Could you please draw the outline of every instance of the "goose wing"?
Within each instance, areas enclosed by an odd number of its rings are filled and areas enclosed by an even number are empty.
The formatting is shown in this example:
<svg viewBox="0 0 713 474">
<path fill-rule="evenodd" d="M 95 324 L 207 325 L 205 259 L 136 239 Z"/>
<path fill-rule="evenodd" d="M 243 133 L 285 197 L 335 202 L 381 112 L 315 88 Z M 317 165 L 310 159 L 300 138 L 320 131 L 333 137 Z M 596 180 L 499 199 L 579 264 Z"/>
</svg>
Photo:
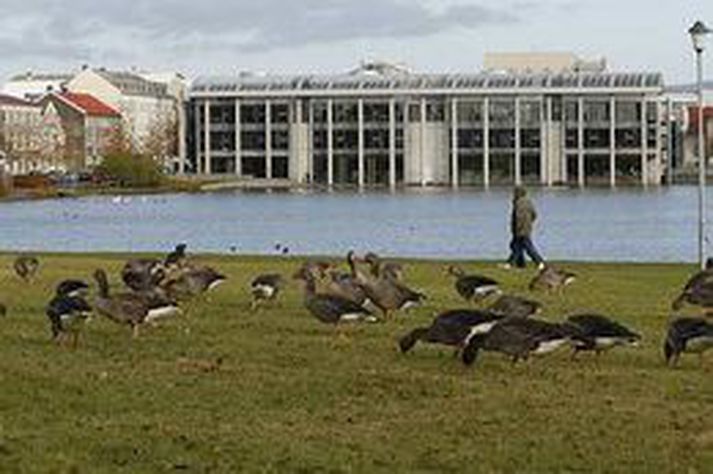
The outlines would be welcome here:
<svg viewBox="0 0 713 474">
<path fill-rule="evenodd" d="M 713 337 L 713 325 L 705 320 L 700 318 L 682 318 L 673 322 L 670 328 L 669 333 L 682 340 L 698 337 L 707 336 Z"/>
<path fill-rule="evenodd" d="M 307 307 L 313 315 L 324 322 L 335 323 L 345 319 L 361 319 L 373 314 L 367 309 L 347 299 L 332 295 L 316 295 L 307 302 Z"/>
<path fill-rule="evenodd" d="M 505 317 L 526 318 L 537 312 L 541 306 L 539 302 L 513 295 L 503 295 L 486 309 L 490 312 Z"/>
<path fill-rule="evenodd" d="M 264 274 L 258 276 L 251 281 L 251 286 L 254 288 L 261 286 L 270 286 L 274 288 L 280 287 L 283 283 L 283 277 L 279 274 Z"/>
<path fill-rule="evenodd" d="M 621 324 L 601 315 L 595 314 L 583 314 L 571 316 L 566 320 L 571 324 L 575 325 L 582 331 L 584 335 L 594 337 L 639 338 L 639 335 Z"/>
</svg>

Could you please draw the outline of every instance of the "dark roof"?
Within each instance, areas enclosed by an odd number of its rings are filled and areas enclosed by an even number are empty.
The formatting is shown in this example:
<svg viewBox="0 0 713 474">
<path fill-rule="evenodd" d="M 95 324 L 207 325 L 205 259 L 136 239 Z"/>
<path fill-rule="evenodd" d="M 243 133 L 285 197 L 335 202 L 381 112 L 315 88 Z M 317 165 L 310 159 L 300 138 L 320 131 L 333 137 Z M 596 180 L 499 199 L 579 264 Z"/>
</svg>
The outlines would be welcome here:
<svg viewBox="0 0 713 474">
<path fill-rule="evenodd" d="M 28 107 L 35 106 L 35 104 L 29 101 L 13 96 L 0 93 L 0 105 L 19 106 L 24 106 Z"/>
</svg>

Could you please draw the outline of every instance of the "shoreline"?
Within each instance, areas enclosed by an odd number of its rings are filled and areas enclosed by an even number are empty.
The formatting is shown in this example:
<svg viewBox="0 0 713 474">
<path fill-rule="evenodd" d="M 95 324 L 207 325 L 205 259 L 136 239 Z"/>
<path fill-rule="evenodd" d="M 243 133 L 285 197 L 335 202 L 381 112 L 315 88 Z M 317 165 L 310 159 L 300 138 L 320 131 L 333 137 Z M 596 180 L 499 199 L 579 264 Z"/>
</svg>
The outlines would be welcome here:
<svg viewBox="0 0 713 474">
<path fill-rule="evenodd" d="M 22 254 L 31 254 L 39 257 L 62 258 L 76 257 L 81 258 L 97 258 L 116 259 L 142 257 L 147 258 L 164 256 L 168 250 L 162 251 L 140 251 L 136 252 L 118 251 L 44 251 L 27 250 L 17 251 L 4 249 L 0 249 L 0 257 L 10 257 Z M 339 261 L 344 260 L 345 256 L 336 254 L 298 254 L 282 255 L 203 252 L 190 252 L 192 258 L 218 259 L 234 261 L 272 261 L 279 262 L 302 261 L 312 259 L 321 259 Z M 497 267 L 503 260 L 480 258 L 414 257 L 393 255 L 385 253 L 382 257 L 402 263 L 425 264 L 454 264 L 452 263 L 492 266 L 493 270 L 508 272 L 515 274 L 536 270 L 536 266 L 531 263 L 524 269 L 513 268 L 506 270 Z M 697 262 L 665 262 L 649 261 L 645 262 L 629 261 L 587 260 L 554 259 L 547 262 L 557 266 L 591 266 L 614 267 L 664 267 L 675 268 L 697 266 Z"/>
</svg>

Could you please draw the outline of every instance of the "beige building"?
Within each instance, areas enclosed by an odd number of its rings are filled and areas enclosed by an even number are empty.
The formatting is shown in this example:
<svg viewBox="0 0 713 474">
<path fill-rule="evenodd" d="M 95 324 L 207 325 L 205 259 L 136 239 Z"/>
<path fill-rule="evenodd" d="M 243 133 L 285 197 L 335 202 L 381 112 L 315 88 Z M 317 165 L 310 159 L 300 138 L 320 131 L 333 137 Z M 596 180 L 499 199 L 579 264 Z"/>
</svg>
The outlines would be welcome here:
<svg viewBox="0 0 713 474">
<path fill-rule="evenodd" d="M 147 79 L 138 74 L 131 72 L 110 71 L 103 69 L 91 69 L 87 68 L 75 75 L 65 86 L 70 92 L 90 94 L 121 113 L 125 130 L 134 146 L 140 151 L 144 151 L 151 146 L 150 141 L 160 133 L 173 133 L 176 144 L 178 136 L 179 108 L 177 104 L 180 99 L 170 95 L 170 91 L 181 94 L 179 85 L 169 79 L 164 82 Z"/>
<path fill-rule="evenodd" d="M 34 171 L 44 170 L 48 168 L 41 158 L 43 143 L 39 132 L 42 118 L 41 109 L 37 104 L 12 96 L 0 94 L 0 156 L 3 160 L 6 168 L 12 175 Z"/>
</svg>

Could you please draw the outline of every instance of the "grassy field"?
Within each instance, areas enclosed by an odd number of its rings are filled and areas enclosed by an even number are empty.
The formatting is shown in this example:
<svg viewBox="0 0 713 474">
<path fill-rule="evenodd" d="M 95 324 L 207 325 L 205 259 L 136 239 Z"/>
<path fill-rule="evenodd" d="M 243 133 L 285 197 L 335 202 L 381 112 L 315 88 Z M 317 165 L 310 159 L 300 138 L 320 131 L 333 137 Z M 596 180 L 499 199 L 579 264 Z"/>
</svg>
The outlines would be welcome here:
<svg viewBox="0 0 713 474">
<path fill-rule="evenodd" d="M 66 277 L 88 277 L 95 268 L 103 266 L 116 286 L 123 256 L 43 256 L 39 280 L 29 286 L 20 282 L 10 271 L 11 255 L 0 256 L 0 299 L 10 310 L 0 322 L 0 472 L 106 473 L 215 472 L 520 472 L 713 473 L 713 359 L 701 367 L 696 357 L 684 357 L 678 370 L 664 367 L 661 345 L 671 299 L 693 269 L 689 266 L 588 264 L 564 265 L 581 276 L 564 296 L 537 294 L 545 306 L 544 318 L 558 320 L 575 311 L 594 310 L 609 314 L 644 334 L 642 347 L 613 351 L 597 360 L 586 354 L 573 363 L 566 351 L 514 366 L 497 354 L 485 353 L 472 368 L 465 368 L 447 348 L 420 345 L 406 356 L 397 351 L 397 339 L 413 327 L 430 321 L 435 311 L 462 306 L 439 262 L 408 263 L 406 280 L 430 294 L 428 305 L 388 323 L 352 328 L 344 339 L 308 315 L 301 305 L 301 292 L 293 282 L 278 305 L 251 314 L 247 286 L 253 275 L 267 270 L 291 273 L 301 262 L 295 259 L 197 257 L 227 274 L 231 279 L 207 300 L 194 304 L 188 314 L 145 331 L 138 340 L 131 340 L 129 329 L 97 317 L 88 324 L 76 352 L 52 345 L 44 309 L 55 283 Z M 491 263 L 466 262 L 463 267 L 499 278 L 509 292 L 524 294 L 532 271 L 504 272 Z M 201 362 L 225 358 L 219 371 L 203 372 Z"/>
</svg>

